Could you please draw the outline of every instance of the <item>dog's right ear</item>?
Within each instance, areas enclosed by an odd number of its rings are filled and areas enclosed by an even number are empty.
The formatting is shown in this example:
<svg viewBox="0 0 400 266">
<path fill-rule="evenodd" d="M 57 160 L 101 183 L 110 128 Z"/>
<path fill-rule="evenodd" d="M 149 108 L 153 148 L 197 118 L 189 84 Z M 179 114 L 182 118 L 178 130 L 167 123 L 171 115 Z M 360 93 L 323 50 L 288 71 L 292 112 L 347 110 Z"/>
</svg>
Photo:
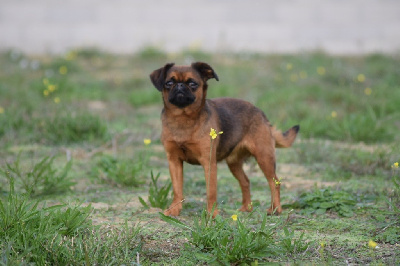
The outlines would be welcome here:
<svg viewBox="0 0 400 266">
<path fill-rule="evenodd" d="M 166 74 L 170 68 L 175 64 L 173 63 L 168 63 L 163 67 L 159 69 L 155 70 L 150 74 L 150 78 L 154 86 L 160 91 L 162 91 L 163 90 Z"/>
</svg>

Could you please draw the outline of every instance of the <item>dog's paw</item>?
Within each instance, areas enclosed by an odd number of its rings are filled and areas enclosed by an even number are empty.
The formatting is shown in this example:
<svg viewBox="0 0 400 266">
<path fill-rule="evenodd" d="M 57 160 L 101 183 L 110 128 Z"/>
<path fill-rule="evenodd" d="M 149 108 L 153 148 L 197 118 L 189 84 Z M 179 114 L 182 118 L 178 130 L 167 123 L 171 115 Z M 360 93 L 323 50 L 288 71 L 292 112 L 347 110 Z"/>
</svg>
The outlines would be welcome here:
<svg viewBox="0 0 400 266">
<path fill-rule="evenodd" d="M 168 209 L 164 211 L 164 215 L 169 216 L 179 216 L 180 213 L 182 208 L 182 203 L 172 203 Z"/>
<path fill-rule="evenodd" d="M 214 208 L 214 210 L 212 214 L 212 217 L 215 218 L 219 213 L 218 209 L 216 208 Z M 209 209 L 208 212 L 210 215 L 212 211 L 212 209 Z"/>
<path fill-rule="evenodd" d="M 253 207 L 251 203 L 247 204 L 243 204 L 241 208 L 240 207 L 239 211 L 244 212 L 251 212 L 253 209 Z"/>
<path fill-rule="evenodd" d="M 270 208 L 267 210 L 267 214 L 270 215 L 280 215 L 282 212 L 282 207 L 278 206 L 280 207 L 275 207 L 274 209 Z"/>
</svg>

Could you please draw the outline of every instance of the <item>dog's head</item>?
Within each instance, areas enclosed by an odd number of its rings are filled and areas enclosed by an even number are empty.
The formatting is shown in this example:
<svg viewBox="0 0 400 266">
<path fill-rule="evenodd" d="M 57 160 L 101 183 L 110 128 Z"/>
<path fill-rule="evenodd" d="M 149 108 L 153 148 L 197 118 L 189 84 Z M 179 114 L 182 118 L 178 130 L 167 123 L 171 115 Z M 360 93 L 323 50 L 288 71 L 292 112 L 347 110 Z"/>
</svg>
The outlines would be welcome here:
<svg viewBox="0 0 400 266">
<path fill-rule="evenodd" d="M 218 82 L 218 76 L 208 64 L 200 62 L 190 64 L 190 66 L 177 66 L 172 63 L 167 64 L 163 67 L 154 71 L 150 74 L 150 78 L 153 84 L 163 95 L 164 104 L 166 107 L 177 108 L 184 108 L 191 105 L 200 106 L 203 104 L 206 96 L 207 84 L 207 79 L 215 78 Z"/>
</svg>

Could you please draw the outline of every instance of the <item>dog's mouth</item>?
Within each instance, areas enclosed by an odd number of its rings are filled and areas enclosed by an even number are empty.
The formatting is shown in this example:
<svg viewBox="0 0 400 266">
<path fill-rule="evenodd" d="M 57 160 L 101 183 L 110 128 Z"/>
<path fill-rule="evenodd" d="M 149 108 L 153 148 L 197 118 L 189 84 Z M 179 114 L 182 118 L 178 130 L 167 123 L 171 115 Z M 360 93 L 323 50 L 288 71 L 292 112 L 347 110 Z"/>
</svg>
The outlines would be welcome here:
<svg viewBox="0 0 400 266">
<path fill-rule="evenodd" d="M 177 92 L 169 95 L 169 99 L 168 99 L 170 103 L 180 108 L 183 108 L 191 104 L 195 101 L 195 96 L 191 94 L 185 94 L 184 92 L 180 91 Z"/>
</svg>

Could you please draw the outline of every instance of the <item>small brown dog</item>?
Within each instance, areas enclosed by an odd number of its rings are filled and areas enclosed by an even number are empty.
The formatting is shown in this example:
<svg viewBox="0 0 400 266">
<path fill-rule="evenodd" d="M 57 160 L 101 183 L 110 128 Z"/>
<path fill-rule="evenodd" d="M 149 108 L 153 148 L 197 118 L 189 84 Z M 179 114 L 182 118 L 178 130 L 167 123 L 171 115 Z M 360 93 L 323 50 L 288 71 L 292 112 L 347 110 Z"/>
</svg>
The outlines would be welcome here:
<svg viewBox="0 0 400 266">
<path fill-rule="evenodd" d="M 208 189 L 207 196 L 207 208 L 210 213 L 217 200 L 217 162 L 225 159 L 231 172 L 239 182 L 242 192 L 242 204 L 241 211 L 248 211 L 252 210 L 249 180 L 243 170 L 243 163 L 249 156 L 254 156 L 268 181 L 271 192 L 271 207 L 268 212 L 278 214 L 282 212 L 280 201 L 280 185 L 276 176 L 275 147 L 290 147 L 294 141 L 300 126 L 295 126 L 283 133 L 271 126 L 264 113 L 253 105 L 243 100 L 228 98 L 206 99 L 207 91 L 207 79 L 215 78 L 218 82 L 218 76 L 207 63 L 197 62 L 187 66 L 175 66 L 172 62 L 152 72 L 150 76 L 152 83 L 162 94 L 164 105 L 161 117 L 162 121 L 162 132 L 161 139 L 167 155 L 174 194 L 173 202 L 164 215 L 178 216 L 182 208 L 183 194 L 183 162 L 203 165 Z M 213 148 L 210 162 L 210 150 L 211 146 L 210 135 L 211 128 L 224 132 L 213 141 Z M 218 213 L 215 207 L 213 215 Z"/>
</svg>

